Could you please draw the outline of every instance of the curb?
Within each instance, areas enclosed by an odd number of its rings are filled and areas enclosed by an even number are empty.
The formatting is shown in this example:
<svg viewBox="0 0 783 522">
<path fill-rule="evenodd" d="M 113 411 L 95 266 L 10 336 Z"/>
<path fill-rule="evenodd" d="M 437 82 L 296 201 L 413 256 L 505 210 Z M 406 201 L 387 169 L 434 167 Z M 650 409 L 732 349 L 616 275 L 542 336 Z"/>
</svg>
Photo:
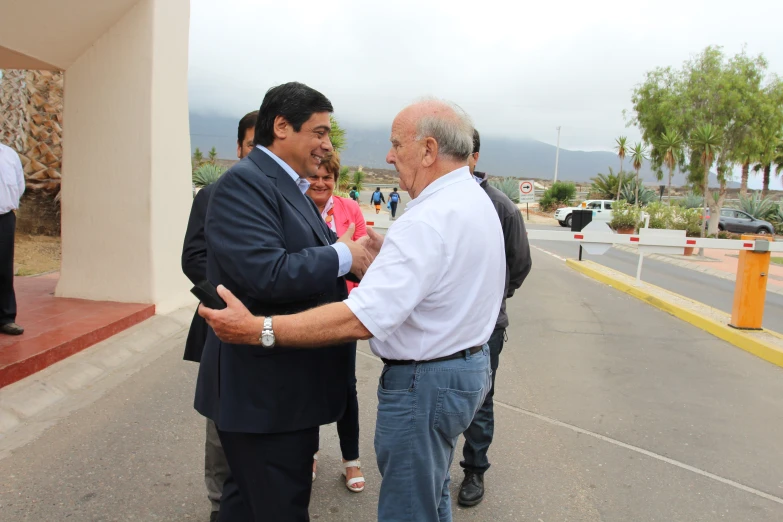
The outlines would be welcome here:
<svg viewBox="0 0 783 522">
<path fill-rule="evenodd" d="M 783 351 L 770 344 L 756 338 L 751 334 L 730 327 L 689 309 L 653 295 L 642 288 L 636 287 L 619 279 L 603 273 L 591 267 L 592 262 L 567 259 L 566 265 L 579 272 L 647 303 L 719 338 L 737 347 L 779 367 L 783 367 Z M 680 299 L 694 303 L 698 303 L 681 295 L 662 290 L 661 291 L 676 296 Z M 783 340 L 783 335 L 764 329 L 764 333 Z"/>
</svg>

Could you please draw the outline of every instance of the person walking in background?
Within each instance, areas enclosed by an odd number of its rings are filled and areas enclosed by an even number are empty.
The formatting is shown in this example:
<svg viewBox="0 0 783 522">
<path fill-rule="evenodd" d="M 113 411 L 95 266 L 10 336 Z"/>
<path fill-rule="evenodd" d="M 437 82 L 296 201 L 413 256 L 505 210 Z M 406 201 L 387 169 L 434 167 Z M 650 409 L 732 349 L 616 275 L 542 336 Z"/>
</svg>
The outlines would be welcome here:
<svg viewBox="0 0 783 522">
<path fill-rule="evenodd" d="M 306 194 L 314 201 L 323 219 L 333 232 L 342 237 L 352 224 L 355 228 L 353 241 L 367 235 L 365 221 L 360 208 L 355 201 L 334 195 L 335 184 L 340 168 L 340 160 L 339 153 L 335 151 L 326 155 L 318 169 L 317 173 L 308 177 L 310 185 Z M 365 483 L 359 459 L 359 408 L 356 384 L 355 366 L 356 362 L 356 343 L 352 342 L 354 348 L 352 353 L 350 382 L 345 413 L 336 423 L 341 449 L 346 487 L 351 491 L 357 493 L 364 490 Z M 351 281 L 345 281 L 349 295 L 358 284 Z M 316 477 L 317 465 L 317 453 L 313 463 L 313 481 Z"/>
<path fill-rule="evenodd" d="M 357 186 L 353 186 L 353 187 L 349 194 L 350 198 L 358 204 L 359 202 L 359 196 L 360 194 L 358 190 Z"/>
<path fill-rule="evenodd" d="M 396 186 L 393 190 L 389 195 L 389 205 L 391 213 L 391 219 L 394 220 L 396 216 L 397 207 L 400 200 L 400 195 Z"/>
<path fill-rule="evenodd" d="M 380 190 L 378 186 L 371 196 L 371 200 L 374 206 L 375 206 L 376 214 L 379 214 L 381 208 L 381 204 L 386 202 L 384 197 Z"/>
<path fill-rule="evenodd" d="M 0 144 L 0 333 L 8 335 L 20 335 L 24 333 L 24 329 L 16 323 L 17 306 L 14 288 L 14 252 L 16 221 L 16 212 L 19 207 L 20 199 L 25 190 L 25 182 L 22 164 L 17 152 L 4 144 Z"/>
<path fill-rule="evenodd" d="M 181 261 L 183 272 L 194 285 L 207 279 L 206 273 L 207 255 L 204 228 L 209 199 L 215 184 L 211 184 L 201 189 L 196 195 L 193 201 L 185 237 Z M 220 505 L 224 482 L 229 472 L 228 464 L 214 422 L 207 418 L 206 425 L 205 454 L 205 481 L 211 508 L 210 522 L 218 521 Z M 208 330 L 206 322 L 196 313 L 192 321 L 185 346 L 184 361 L 200 362 Z M 239 122 L 237 138 L 237 156 L 240 160 L 247 156 L 253 148 L 254 135 L 258 111 L 254 111 L 245 115 Z"/>
<path fill-rule="evenodd" d="M 478 130 L 473 130 L 473 152 L 468 159 L 470 171 L 489 197 L 499 217 L 503 232 L 505 256 L 505 285 L 504 296 L 494 329 L 488 341 L 492 374 L 492 386 L 483 403 L 464 434 L 463 459 L 460 464 L 464 471 L 465 476 L 460 488 L 458 499 L 459 504 L 465 506 L 475 506 L 484 499 L 484 474 L 490 466 L 487 456 L 488 449 L 493 439 L 494 427 L 494 417 L 493 400 L 495 379 L 509 321 L 506 312 L 506 299 L 511 298 L 530 272 L 532 264 L 527 236 L 521 213 L 517 207 L 503 192 L 489 185 L 486 174 L 474 170 L 479 157 L 480 137 Z"/>
</svg>

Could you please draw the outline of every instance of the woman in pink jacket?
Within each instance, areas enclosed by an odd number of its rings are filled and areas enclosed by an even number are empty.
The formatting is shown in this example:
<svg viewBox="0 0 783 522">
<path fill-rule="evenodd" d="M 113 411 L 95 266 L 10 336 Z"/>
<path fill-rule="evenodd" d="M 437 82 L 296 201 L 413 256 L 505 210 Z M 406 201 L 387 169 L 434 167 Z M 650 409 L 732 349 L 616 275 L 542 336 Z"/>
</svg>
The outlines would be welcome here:
<svg viewBox="0 0 783 522">
<path fill-rule="evenodd" d="M 326 223 L 340 238 L 351 224 L 355 224 L 354 240 L 366 235 L 366 224 L 359 206 L 354 200 L 333 195 L 340 168 L 340 158 L 336 151 L 324 158 L 316 174 L 307 178 L 311 185 L 306 194 L 312 198 Z M 346 410 L 342 418 L 337 423 L 337 427 L 343 460 L 346 487 L 353 492 L 363 492 L 365 483 L 359 459 L 359 418 L 355 371 L 355 351 L 354 349 L 352 382 L 349 388 Z M 347 289 L 349 293 L 356 287 L 356 283 L 347 281 Z M 316 452 L 313 465 L 313 481 L 316 476 L 316 463 L 318 456 Z"/>
</svg>

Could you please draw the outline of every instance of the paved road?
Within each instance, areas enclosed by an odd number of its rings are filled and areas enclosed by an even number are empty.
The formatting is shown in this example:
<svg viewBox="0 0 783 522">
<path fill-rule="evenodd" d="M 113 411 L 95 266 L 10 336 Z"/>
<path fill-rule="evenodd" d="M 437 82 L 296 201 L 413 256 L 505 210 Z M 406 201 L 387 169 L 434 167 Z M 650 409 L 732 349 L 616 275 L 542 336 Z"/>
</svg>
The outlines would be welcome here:
<svg viewBox="0 0 783 522">
<path fill-rule="evenodd" d="M 642 280 L 680 294 L 728 313 L 732 312 L 734 289 L 734 282 L 703 273 L 652 259 L 646 258 L 643 263 Z M 635 277 L 638 263 L 638 255 L 612 248 L 602 256 L 591 256 L 584 252 L 583 259 L 587 259 Z M 771 292 L 767 292 L 763 326 L 774 331 L 783 333 L 783 295 Z M 533 241 L 532 244 L 563 257 L 578 258 L 578 244 L 553 241 Z M 530 225 L 530 229 L 539 229 L 566 230 L 558 226 Z"/>
<path fill-rule="evenodd" d="M 527 283 L 508 307 L 512 322 L 498 375 L 496 440 L 489 455 L 494 466 L 487 474 L 488 497 L 473 509 L 455 508 L 455 521 L 545 522 L 576 521 L 636 522 L 655 521 L 783 521 L 783 452 L 779 451 L 783 420 L 783 371 L 643 303 L 578 274 L 550 256 L 534 250 L 534 268 Z M 184 332 L 158 346 L 162 356 L 146 366 L 121 372 L 112 388 L 94 399 L 76 398 L 83 405 L 46 432 L 0 460 L 0 520 L 5 521 L 207 521 L 202 465 L 204 421 L 191 408 L 196 367 L 180 360 Z M 374 520 L 380 480 L 372 453 L 376 382 L 381 366 L 362 342 L 357 370 L 361 412 L 361 449 L 368 485 L 365 493 L 350 494 L 340 482 L 338 445 L 333 425 L 323 428 L 321 459 L 311 507 L 312 520 L 337 522 Z M 461 475 L 456 461 L 451 474 L 457 481 Z M 65 401 L 56 407 L 67 412 Z"/>
</svg>

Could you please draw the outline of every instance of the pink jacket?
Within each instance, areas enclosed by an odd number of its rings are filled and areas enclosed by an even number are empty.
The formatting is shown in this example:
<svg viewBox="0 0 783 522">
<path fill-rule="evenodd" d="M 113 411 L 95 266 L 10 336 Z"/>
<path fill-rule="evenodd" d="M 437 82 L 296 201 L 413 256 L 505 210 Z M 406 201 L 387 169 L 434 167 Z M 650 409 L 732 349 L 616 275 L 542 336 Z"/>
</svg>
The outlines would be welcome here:
<svg viewBox="0 0 783 522">
<path fill-rule="evenodd" d="M 339 196 L 333 196 L 335 226 L 338 238 L 343 235 L 352 222 L 355 224 L 355 232 L 352 239 L 356 240 L 361 237 L 367 235 L 365 221 L 361 210 L 358 203 L 348 198 L 337 197 Z M 358 284 L 350 281 L 346 281 L 347 287 L 349 294 Z"/>
</svg>

